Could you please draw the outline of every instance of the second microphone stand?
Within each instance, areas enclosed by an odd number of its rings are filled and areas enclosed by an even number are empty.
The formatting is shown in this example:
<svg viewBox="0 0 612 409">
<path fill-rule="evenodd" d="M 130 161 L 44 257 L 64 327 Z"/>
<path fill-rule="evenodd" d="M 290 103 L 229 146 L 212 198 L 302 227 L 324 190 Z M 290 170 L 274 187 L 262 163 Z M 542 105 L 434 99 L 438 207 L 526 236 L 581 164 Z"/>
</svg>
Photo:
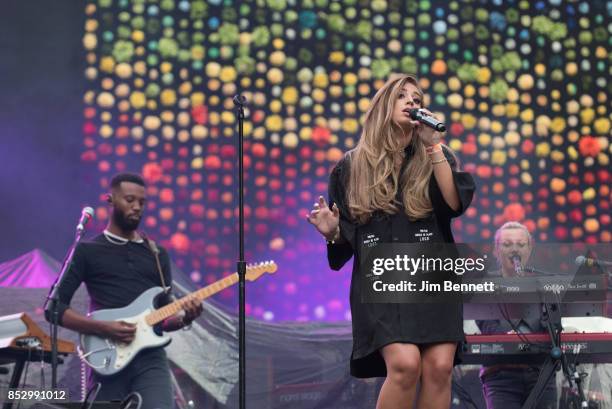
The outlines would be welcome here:
<svg viewBox="0 0 612 409">
<path fill-rule="evenodd" d="M 46 301 L 44 310 L 47 318 L 51 324 L 51 361 L 52 373 L 51 388 L 57 389 L 57 371 L 59 362 L 58 355 L 58 338 L 59 316 L 59 289 L 63 281 L 67 271 L 70 268 L 76 247 L 83 235 L 84 230 L 80 225 L 76 232 L 75 238 L 71 246 L 65 259 L 60 272 L 56 280 L 51 289 Z"/>
<path fill-rule="evenodd" d="M 545 361 L 541 367 L 537 382 L 536 383 L 522 406 L 522 409 L 531 409 L 536 408 L 537 404 L 548 384 L 554 377 L 556 371 L 560 366 L 567 381 L 570 389 L 574 389 L 574 381 L 578 392 L 578 397 L 572 398 L 573 402 L 575 408 L 588 408 L 588 403 L 582 385 L 582 379 L 576 368 L 576 363 L 570 364 L 563 349 L 561 335 L 563 331 L 562 320 L 561 303 L 560 299 L 556 299 L 550 300 L 547 295 L 541 294 L 542 299 L 541 308 L 541 321 L 545 323 L 551 340 L 551 348 Z M 553 275 L 548 273 L 545 275 Z"/>
<path fill-rule="evenodd" d="M 241 95 L 237 95 L 232 99 L 235 105 L 238 122 L 238 130 L 239 138 L 238 142 L 239 182 L 239 259 L 237 263 L 237 269 L 239 280 L 239 386 L 239 409 L 246 409 L 246 357 L 245 296 L 245 286 L 246 264 L 244 252 L 244 148 L 244 120 L 245 116 L 244 111 L 247 102 L 245 97 Z"/>
</svg>

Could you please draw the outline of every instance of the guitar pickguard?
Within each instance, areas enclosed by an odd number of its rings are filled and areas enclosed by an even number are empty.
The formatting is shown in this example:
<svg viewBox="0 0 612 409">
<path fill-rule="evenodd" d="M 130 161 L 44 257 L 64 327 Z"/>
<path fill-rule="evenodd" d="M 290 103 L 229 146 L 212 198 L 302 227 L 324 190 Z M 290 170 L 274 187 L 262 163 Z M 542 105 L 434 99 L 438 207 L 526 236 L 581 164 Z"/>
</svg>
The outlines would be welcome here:
<svg viewBox="0 0 612 409">
<path fill-rule="evenodd" d="M 128 344 L 117 342 L 113 340 L 92 335 L 81 335 L 81 350 L 78 355 L 93 369 L 101 375 L 111 375 L 120 371 L 131 362 L 138 353 L 144 349 L 165 346 L 172 340 L 169 336 L 161 336 L 156 333 L 153 327 L 145 321 L 145 317 L 154 310 L 153 301 L 158 294 L 164 290 L 155 286 L 144 293 L 128 306 L 123 308 L 96 311 L 90 315 L 94 320 L 111 321 L 123 321 L 136 324 L 136 330 L 134 340 Z"/>
</svg>

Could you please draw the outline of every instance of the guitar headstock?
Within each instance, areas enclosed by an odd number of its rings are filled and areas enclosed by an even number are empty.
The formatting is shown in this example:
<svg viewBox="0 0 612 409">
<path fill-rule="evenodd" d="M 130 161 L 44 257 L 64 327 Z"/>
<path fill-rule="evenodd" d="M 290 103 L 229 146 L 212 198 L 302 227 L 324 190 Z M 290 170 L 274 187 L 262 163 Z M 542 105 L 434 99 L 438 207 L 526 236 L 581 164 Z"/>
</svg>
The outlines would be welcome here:
<svg viewBox="0 0 612 409">
<path fill-rule="evenodd" d="M 250 281 L 254 281 L 266 273 L 272 274 L 277 271 L 278 267 L 274 261 L 265 261 L 267 262 L 262 262 L 255 264 L 247 265 L 246 268 L 246 276 L 245 274 L 246 279 Z"/>
</svg>

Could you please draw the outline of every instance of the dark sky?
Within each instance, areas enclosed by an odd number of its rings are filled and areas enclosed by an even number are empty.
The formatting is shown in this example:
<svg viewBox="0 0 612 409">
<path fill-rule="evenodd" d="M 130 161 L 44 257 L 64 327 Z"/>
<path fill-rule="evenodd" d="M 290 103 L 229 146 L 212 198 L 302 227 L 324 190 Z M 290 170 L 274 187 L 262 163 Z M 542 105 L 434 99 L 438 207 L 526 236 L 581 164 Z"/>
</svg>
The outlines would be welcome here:
<svg viewBox="0 0 612 409">
<path fill-rule="evenodd" d="M 85 54 L 81 43 L 84 27 L 84 3 L 76 0 L 53 2 L 42 0 L 11 0 L 3 3 L 0 23 L 0 261 L 8 260 L 35 248 L 41 248 L 60 260 L 71 243 L 73 234 L 88 187 L 79 178 L 79 159 L 82 143 L 82 99 L 85 87 L 83 71 L 85 67 Z"/>
</svg>

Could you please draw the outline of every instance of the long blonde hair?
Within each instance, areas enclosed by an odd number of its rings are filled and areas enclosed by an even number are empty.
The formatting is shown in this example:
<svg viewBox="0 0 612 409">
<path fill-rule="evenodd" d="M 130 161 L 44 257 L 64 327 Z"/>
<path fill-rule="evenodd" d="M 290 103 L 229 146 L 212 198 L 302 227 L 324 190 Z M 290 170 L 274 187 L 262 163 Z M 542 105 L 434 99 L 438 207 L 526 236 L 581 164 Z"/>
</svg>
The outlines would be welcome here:
<svg viewBox="0 0 612 409">
<path fill-rule="evenodd" d="M 402 201 L 405 213 L 412 219 L 420 219 L 429 215 L 433 210 L 428 190 L 429 182 L 433 169 L 424 145 L 418 136 L 413 132 L 411 140 L 413 155 L 401 176 L 401 167 L 404 157 L 404 148 L 401 137 L 403 130 L 393 119 L 394 106 L 406 83 L 414 84 L 422 95 L 422 92 L 415 77 L 409 75 L 401 74 L 392 76 L 374 96 L 364 118 L 364 124 L 360 139 L 354 150 L 350 152 L 350 172 L 347 193 L 347 201 L 351 216 L 360 223 L 366 223 L 375 211 L 379 210 L 389 214 L 395 214 L 398 210 L 396 199 L 398 188 L 402 186 Z"/>
</svg>

